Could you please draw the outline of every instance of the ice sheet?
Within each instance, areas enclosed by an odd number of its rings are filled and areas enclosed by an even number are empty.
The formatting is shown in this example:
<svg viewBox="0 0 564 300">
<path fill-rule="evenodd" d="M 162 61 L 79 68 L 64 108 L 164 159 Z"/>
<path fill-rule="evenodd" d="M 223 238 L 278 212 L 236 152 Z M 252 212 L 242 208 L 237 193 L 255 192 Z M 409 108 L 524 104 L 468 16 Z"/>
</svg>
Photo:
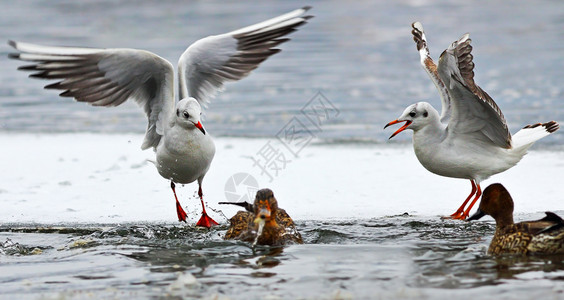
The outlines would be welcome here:
<svg viewBox="0 0 564 300">
<path fill-rule="evenodd" d="M 405 213 L 438 216 L 453 213 L 470 191 L 470 181 L 442 177 L 429 173 L 418 162 L 409 144 L 346 143 L 342 144 L 312 143 L 304 146 L 296 158 L 275 139 L 216 138 L 216 155 L 203 185 L 204 197 L 209 207 L 222 211 L 225 216 L 231 217 L 239 208 L 217 204 L 217 202 L 233 200 L 233 194 L 243 196 L 248 190 L 244 181 L 234 190 L 228 186 L 231 196 L 226 196 L 226 184 L 236 173 L 245 173 L 256 179 L 260 188 L 268 187 L 273 190 L 281 207 L 286 209 L 295 220 L 312 220 L 370 218 Z M 162 178 L 149 160 L 155 159 L 153 152 L 140 150 L 142 134 L 50 134 L 0 133 L 2 141 L 0 167 L 0 223 L 68 223 L 177 222 L 173 197 L 168 181 Z M 495 182 L 502 182 L 514 197 L 516 213 L 526 213 L 564 210 L 564 202 L 560 191 L 564 172 L 564 151 L 532 150 L 517 166 L 484 182 L 483 187 Z M 197 183 L 177 187 L 181 203 L 188 210 L 191 226 L 198 219 L 200 210 L 196 195 Z M 267 145 L 280 153 L 285 153 L 285 166 L 278 160 L 278 174 L 270 169 L 272 180 L 252 161 L 267 157 L 261 155 Z M 219 211 L 210 211 L 211 215 L 219 222 L 228 222 Z"/>
</svg>

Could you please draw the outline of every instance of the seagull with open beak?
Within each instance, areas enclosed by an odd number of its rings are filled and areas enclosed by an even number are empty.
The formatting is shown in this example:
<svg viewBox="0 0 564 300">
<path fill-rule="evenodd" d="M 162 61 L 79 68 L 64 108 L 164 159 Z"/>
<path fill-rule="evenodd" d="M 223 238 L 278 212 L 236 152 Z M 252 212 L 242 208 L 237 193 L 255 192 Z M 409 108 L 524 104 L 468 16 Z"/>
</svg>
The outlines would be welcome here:
<svg viewBox="0 0 564 300">
<path fill-rule="evenodd" d="M 430 57 L 426 38 L 421 23 L 415 21 L 412 25 L 412 34 L 420 55 L 421 64 L 437 88 L 442 99 L 442 110 L 441 114 L 427 102 L 419 102 L 408 106 L 397 119 L 388 123 L 385 127 L 404 122 L 406 123 L 393 133 L 390 138 L 407 129 L 413 130 L 413 146 L 417 159 L 429 172 L 446 177 L 469 179 L 472 186 L 471 192 L 464 202 L 450 217 L 454 219 L 466 219 L 473 206 L 482 194 L 480 183 L 491 176 L 509 169 L 517 164 L 527 152 L 534 142 L 553 133 L 560 128 L 558 123 L 553 121 L 528 125 L 513 135 L 509 131 L 507 123 L 501 110 L 490 96 L 474 82 L 474 67 L 471 42 L 469 34 L 465 34 L 459 39 L 451 44 L 441 55 L 437 66 Z"/>
</svg>

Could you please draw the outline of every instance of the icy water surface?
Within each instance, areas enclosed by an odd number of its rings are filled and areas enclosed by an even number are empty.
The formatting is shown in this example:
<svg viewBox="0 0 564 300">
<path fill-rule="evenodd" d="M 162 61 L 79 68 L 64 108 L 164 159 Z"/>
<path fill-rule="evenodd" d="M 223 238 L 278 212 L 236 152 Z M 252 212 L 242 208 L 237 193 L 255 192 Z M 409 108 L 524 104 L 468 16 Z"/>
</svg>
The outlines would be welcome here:
<svg viewBox="0 0 564 300">
<path fill-rule="evenodd" d="M 504 113 L 512 133 L 528 124 L 543 121 L 564 120 L 564 38 L 564 0 L 477 1 L 417 0 L 383 1 L 270 1 L 258 3 L 254 1 L 108 1 L 31 0 L 27 1 L 4 1 L 0 14 L 0 83 L 0 131 L 71 132 L 145 132 L 146 117 L 134 103 L 127 103 L 118 108 L 100 109 L 59 97 L 57 92 L 42 90 L 46 82 L 27 78 L 27 74 L 15 70 L 23 63 L 6 59 L 7 54 L 13 50 L 6 45 L 7 39 L 51 45 L 102 47 L 126 47 L 150 50 L 165 58 L 175 65 L 180 55 L 191 43 L 205 36 L 223 33 L 270 18 L 305 5 L 313 6 L 309 13 L 316 16 L 290 36 L 292 40 L 280 46 L 282 52 L 271 57 L 248 77 L 235 83 L 229 83 L 204 112 L 206 129 L 214 136 L 273 136 L 294 117 L 299 116 L 304 105 L 319 91 L 340 110 L 340 115 L 328 121 L 322 132 L 315 132 L 320 138 L 386 140 L 390 133 L 381 129 L 384 125 L 399 116 L 405 107 L 417 101 L 428 101 L 439 109 L 440 103 L 437 91 L 419 64 L 419 58 L 411 34 L 411 22 L 421 21 L 425 28 L 431 52 L 435 60 L 448 45 L 467 32 L 471 33 L 477 83 L 494 98 Z M 564 143 L 564 138 L 555 136 L 540 143 Z M 400 135 L 394 140 L 407 141 L 410 135 Z"/>
<path fill-rule="evenodd" d="M 564 297 L 564 262 L 562 257 L 509 257 L 495 258 L 484 255 L 494 228 L 492 221 L 469 223 L 403 215 L 356 221 L 307 221 L 297 222 L 306 244 L 277 248 L 259 247 L 252 249 L 248 244 L 221 240 L 226 228 L 222 226 L 209 231 L 178 225 L 108 225 L 47 227 L 23 225 L 0 225 L 0 282 L 2 286 L 2 296 L 12 298 L 108 298 L 145 297 L 169 299 L 186 298 L 270 299 L 369 299 L 392 298 L 408 299 L 445 298 L 461 294 L 482 299 L 498 299 L 518 294 L 521 299 L 547 296 L 552 299 Z"/>
</svg>

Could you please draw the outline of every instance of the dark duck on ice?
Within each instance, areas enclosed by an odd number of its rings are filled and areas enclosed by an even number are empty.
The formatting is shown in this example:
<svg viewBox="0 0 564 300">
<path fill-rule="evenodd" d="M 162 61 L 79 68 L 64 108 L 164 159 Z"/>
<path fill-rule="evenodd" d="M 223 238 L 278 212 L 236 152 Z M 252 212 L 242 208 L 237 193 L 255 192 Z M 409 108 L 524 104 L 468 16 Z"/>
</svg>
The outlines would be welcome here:
<svg viewBox="0 0 564 300">
<path fill-rule="evenodd" d="M 477 212 L 467 220 L 477 220 L 487 214 L 493 217 L 496 222 L 496 230 L 488 250 L 488 254 L 496 255 L 501 254 L 564 254 L 564 220 L 557 215 L 551 212 L 547 212 L 545 217 L 536 221 L 526 221 L 518 223 L 514 223 L 513 218 L 514 203 L 508 191 L 501 184 L 497 183 L 489 186 L 485 189 Z"/>
<path fill-rule="evenodd" d="M 302 244 L 303 240 L 291 218 L 284 209 L 279 208 L 277 201 L 271 189 L 261 189 L 257 193 L 253 204 L 245 202 L 241 203 L 223 202 L 223 204 L 235 204 L 245 207 L 247 211 L 240 211 L 230 219 L 230 226 L 225 235 L 224 239 L 229 240 L 234 239 L 249 242 L 260 245 L 268 245 L 277 246 L 292 243 Z"/>
</svg>

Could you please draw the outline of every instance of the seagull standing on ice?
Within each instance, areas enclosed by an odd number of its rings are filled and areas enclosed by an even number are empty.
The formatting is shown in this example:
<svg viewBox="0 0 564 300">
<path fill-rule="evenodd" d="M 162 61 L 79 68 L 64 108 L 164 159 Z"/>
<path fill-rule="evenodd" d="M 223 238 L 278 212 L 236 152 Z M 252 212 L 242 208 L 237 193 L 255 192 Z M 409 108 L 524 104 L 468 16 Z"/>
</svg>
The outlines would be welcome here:
<svg viewBox="0 0 564 300">
<path fill-rule="evenodd" d="M 136 101 L 144 110 L 149 121 L 141 149 L 153 148 L 156 153 L 156 167 L 161 176 L 171 181 L 171 187 L 175 196 L 178 219 L 185 222 L 187 215 L 178 201 L 175 190 L 175 183 L 187 184 L 197 180 L 199 197 L 202 205 L 202 216 L 196 225 L 207 227 L 218 224 L 206 214 L 203 200 L 202 181 L 208 170 L 215 153 L 215 144 L 200 122 L 201 106 L 205 106 L 223 86 L 226 81 L 236 81 L 245 77 L 262 62 L 281 50 L 273 48 L 290 39 L 282 37 L 295 31 L 311 17 L 304 15 L 311 7 L 304 7 L 272 19 L 234 31 L 201 39 L 192 44 L 181 56 L 178 63 L 179 101 L 175 103 L 173 66 L 170 62 L 148 51 L 122 48 L 106 49 L 43 46 L 10 41 L 10 45 L 21 52 L 10 54 L 11 58 L 34 63 L 18 69 L 37 72 L 29 77 L 62 80 L 44 88 L 64 90 L 59 96 L 71 97 L 94 106 L 116 107 L 129 99 Z"/>
<path fill-rule="evenodd" d="M 456 219 L 466 219 L 472 207 L 481 195 L 480 182 L 495 174 L 502 172 L 516 165 L 522 158 L 534 142 L 558 130 L 560 126 L 554 121 L 525 126 L 513 136 L 509 133 L 507 124 L 501 111 L 492 98 L 474 82 L 474 67 L 469 35 L 465 34 L 461 38 L 450 45 L 440 56 L 438 66 L 433 61 L 430 56 L 425 35 L 421 23 L 417 22 L 412 24 L 412 33 L 420 54 L 421 63 L 440 93 L 442 104 L 441 116 L 428 102 L 418 102 L 407 107 L 399 118 L 387 124 L 384 128 L 394 124 L 405 122 L 405 124 L 392 134 L 391 138 L 407 128 L 413 130 L 413 144 L 416 156 L 422 165 L 431 172 L 442 176 L 469 179 L 473 190 L 457 211 L 449 217 Z M 465 211 L 465 206 L 474 195 L 474 199 Z"/>
</svg>

